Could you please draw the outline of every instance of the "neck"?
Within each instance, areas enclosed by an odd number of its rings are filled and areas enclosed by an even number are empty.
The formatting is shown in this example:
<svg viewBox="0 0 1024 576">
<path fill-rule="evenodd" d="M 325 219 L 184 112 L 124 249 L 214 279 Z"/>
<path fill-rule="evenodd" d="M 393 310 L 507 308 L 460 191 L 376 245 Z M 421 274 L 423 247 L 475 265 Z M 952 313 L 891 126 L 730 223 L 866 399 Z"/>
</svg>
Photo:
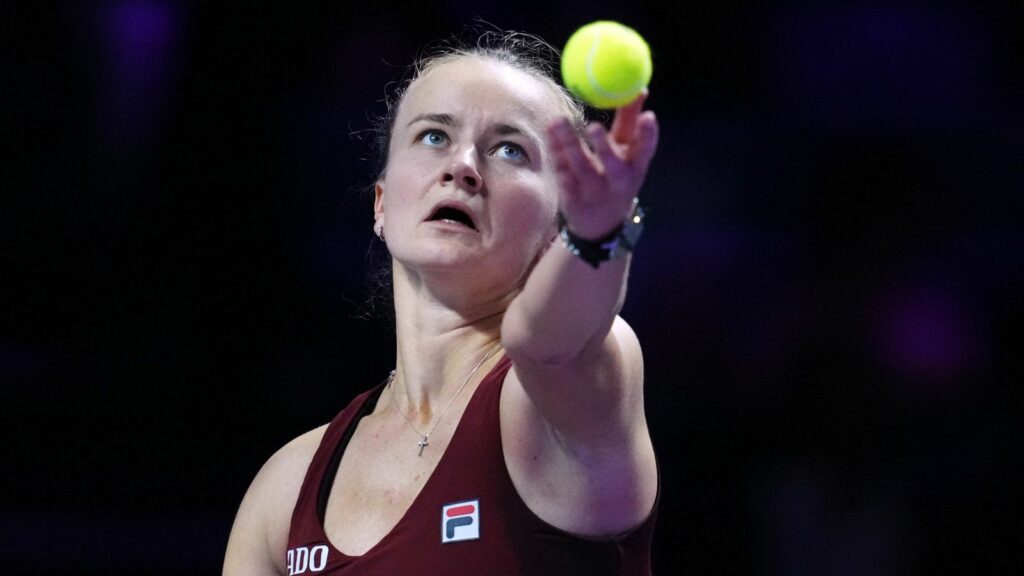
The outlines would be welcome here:
<svg viewBox="0 0 1024 576">
<path fill-rule="evenodd" d="M 462 298 L 459 308 L 451 306 L 452 298 L 440 298 L 421 281 L 396 263 L 394 279 L 397 346 L 395 386 L 396 395 L 405 396 L 401 402 L 404 412 L 415 425 L 427 427 L 453 397 L 485 355 L 499 344 L 501 322 L 510 297 L 493 300 Z M 498 359 L 500 353 L 492 356 L 476 370 L 461 393 L 464 398 L 470 396 L 478 383 Z"/>
</svg>

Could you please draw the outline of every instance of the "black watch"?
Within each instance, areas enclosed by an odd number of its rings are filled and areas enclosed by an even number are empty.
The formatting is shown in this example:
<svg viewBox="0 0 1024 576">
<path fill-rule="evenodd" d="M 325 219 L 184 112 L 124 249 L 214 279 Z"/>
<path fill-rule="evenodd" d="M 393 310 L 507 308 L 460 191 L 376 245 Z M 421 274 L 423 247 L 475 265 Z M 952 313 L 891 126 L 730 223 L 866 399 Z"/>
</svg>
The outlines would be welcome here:
<svg viewBox="0 0 1024 576">
<path fill-rule="evenodd" d="M 577 256 L 594 268 L 598 268 L 601 262 L 624 257 L 626 253 L 632 252 L 643 230 L 645 212 L 639 205 L 638 198 L 634 198 L 632 211 L 625 221 L 608 234 L 595 240 L 591 240 L 580 237 L 571 232 L 564 217 L 559 214 L 560 236 L 564 245 L 573 255 Z"/>
</svg>

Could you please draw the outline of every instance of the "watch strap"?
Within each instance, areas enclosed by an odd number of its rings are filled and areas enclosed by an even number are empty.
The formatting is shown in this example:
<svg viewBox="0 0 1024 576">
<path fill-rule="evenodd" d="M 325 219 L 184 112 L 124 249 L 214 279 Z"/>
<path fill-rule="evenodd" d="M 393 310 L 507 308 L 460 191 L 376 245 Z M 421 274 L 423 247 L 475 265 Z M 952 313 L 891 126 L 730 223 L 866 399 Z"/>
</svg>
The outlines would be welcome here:
<svg viewBox="0 0 1024 576">
<path fill-rule="evenodd" d="M 559 213 L 560 236 L 565 246 L 570 252 L 597 270 L 601 262 L 621 257 L 632 251 L 642 231 L 644 211 L 638 204 L 638 199 L 634 198 L 633 211 L 627 219 L 606 235 L 596 239 L 587 239 L 574 234 L 569 228 L 566 220 L 563 215 Z"/>
</svg>

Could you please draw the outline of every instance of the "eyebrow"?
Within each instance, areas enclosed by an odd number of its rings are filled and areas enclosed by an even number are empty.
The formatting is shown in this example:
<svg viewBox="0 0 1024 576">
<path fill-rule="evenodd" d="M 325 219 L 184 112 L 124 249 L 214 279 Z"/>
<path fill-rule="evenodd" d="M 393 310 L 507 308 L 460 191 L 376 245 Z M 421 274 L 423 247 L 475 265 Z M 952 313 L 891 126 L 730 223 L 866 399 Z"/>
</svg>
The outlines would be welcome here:
<svg viewBox="0 0 1024 576">
<path fill-rule="evenodd" d="M 421 121 L 427 121 L 436 123 L 447 126 L 458 126 L 458 123 L 452 115 L 448 114 L 426 113 L 428 114 L 421 114 L 413 118 L 407 125 L 408 126 Z"/>
<path fill-rule="evenodd" d="M 449 114 L 439 113 L 426 113 L 415 116 L 407 125 L 408 127 L 417 122 L 424 121 L 431 122 L 447 126 L 458 127 L 459 123 L 455 117 Z M 529 132 L 515 125 L 500 123 L 493 126 L 494 132 L 502 136 L 511 135 L 521 135 L 528 136 Z"/>
<path fill-rule="evenodd" d="M 431 113 L 429 114 L 421 114 L 411 120 L 406 126 L 411 126 L 419 122 L 431 122 L 445 126 L 451 126 L 457 129 L 460 125 L 456 117 L 449 114 L 441 114 Z M 539 139 L 530 131 L 511 124 L 504 123 L 494 124 L 493 131 L 500 136 L 521 136 L 531 140 Z"/>
<path fill-rule="evenodd" d="M 527 132 L 519 127 L 507 124 L 497 124 L 494 129 L 496 133 L 503 136 L 510 135 L 519 135 L 528 136 Z"/>
</svg>

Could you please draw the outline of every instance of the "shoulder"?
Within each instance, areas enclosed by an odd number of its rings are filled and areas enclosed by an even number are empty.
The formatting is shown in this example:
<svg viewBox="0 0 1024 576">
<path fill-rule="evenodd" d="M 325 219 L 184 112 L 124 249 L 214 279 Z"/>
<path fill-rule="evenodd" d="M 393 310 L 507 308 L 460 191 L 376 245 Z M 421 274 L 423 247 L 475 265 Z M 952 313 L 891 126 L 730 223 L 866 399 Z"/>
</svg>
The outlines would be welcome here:
<svg viewBox="0 0 1024 576">
<path fill-rule="evenodd" d="M 297 437 L 275 452 L 263 465 L 248 488 L 235 519 L 228 544 L 223 574 L 274 574 L 283 572 L 286 548 L 292 513 L 307 470 L 327 428 L 325 424 Z"/>
<path fill-rule="evenodd" d="M 328 426 L 325 424 L 301 435 L 290 441 L 271 456 L 260 469 L 253 481 L 250 491 L 256 490 L 262 496 L 260 505 L 271 507 L 275 513 L 282 512 L 289 518 L 308 468 Z"/>
<path fill-rule="evenodd" d="M 262 467 L 253 483 L 264 480 L 293 480 L 296 472 L 300 484 L 305 471 L 312 459 L 329 424 L 324 424 L 293 439 L 273 454 Z"/>
</svg>

